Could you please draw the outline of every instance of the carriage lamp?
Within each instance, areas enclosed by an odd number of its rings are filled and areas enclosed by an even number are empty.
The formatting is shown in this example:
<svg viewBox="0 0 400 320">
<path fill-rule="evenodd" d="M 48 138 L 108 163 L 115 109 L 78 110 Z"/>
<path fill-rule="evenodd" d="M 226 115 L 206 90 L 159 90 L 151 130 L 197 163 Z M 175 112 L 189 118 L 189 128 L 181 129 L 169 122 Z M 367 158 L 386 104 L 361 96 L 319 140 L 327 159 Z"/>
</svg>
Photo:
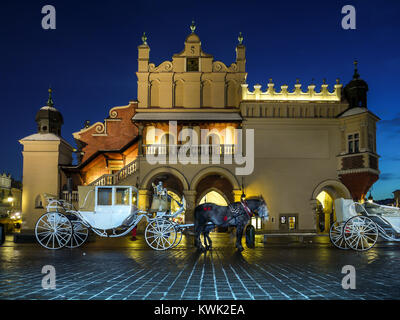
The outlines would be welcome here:
<svg viewBox="0 0 400 320">
<path fill-rule="evenodd" d="M 13 197 L 11 191 L 12 190 L 10 190 L 7 200 L 7 201 L 11 203 L 13 201 Z"/>
<path fill-rule="evenodd" d="M 368 198 L 368 202 L 371 203 L 373 203 L 373 198 L 371 192 L 370 193 L 370 194 Z"/>
</svg>

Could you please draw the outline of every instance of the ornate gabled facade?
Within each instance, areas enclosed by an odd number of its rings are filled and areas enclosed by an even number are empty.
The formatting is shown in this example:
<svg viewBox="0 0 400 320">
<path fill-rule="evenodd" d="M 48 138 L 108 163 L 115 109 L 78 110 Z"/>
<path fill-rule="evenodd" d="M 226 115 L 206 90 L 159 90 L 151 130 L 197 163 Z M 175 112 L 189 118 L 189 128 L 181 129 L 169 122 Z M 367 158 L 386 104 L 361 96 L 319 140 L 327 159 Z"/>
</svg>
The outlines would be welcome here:
<svg viewBox="0 0 400 320">
<path fill-rule="evenodd" d="M 335 217 L 333 199 L 340 197 L 362 200 L 379 175 L 376 141 L 376 122 L 380 119 L 367 109 L 366 98 L 368 87 L 360 77 L 356 68 L 354 78 L 343 89 L 338 80 L 331 89 L 324 81 L 319 89 L 312 83 L 303 89 L 299 79 L 291 89 L 285 84 L 277 91 L 271 79 L 264 90 L 257 84 L 253 90 L 248 90 L 245 49 L 241 33 L 236 48 L 236 60 L 229 65 L 219 61 L 214 61 L 213 56 L 203 52 L 200 40 L 193 25 L 181 52 L 157 66 L 150 62 L 150 47 L 144 34 L 138 49 L 138 68 L 137 72 L 138 98 L 125 106 L 112 108 L 105 121 L 89 125 L 73 134 L 78 147 L 79 163 L 73 166 L 69 161 L 58 162 L 59 170 L 46 176 L 49 182 L 62 177 L 57 190 L 48 188 L 69 200 L 77 201 L 77 185 L 135 185 L 139 190 L 139 208 L 146 210 L 150 205 L 152 183 L 161 180 L 176 198 L 186 197 L 187 205 L 184 220 L 188 223 L 193 222 L 193 210 L 196 205 L 210 199 L 224 204 L 239 200 L 243 192 L 248 196 L 263 195 L 268 204 L 271 219 L 262 226 L 258 220 L 253 223 L 266 232 L 302 232 L 309 231 L 326 232 Z M 232 161 L 235 155 L 250 156 L 253 144 L 252 140 L 247 141 L 241 150 L 238 129 L 254 133 L 254 157 L 246 159 L 253 167 L 248 174 L 238 174 L 237 168 L 248 165 Z M 30 185 L 25 189 L 25 178 L 28 182 L 36 175 L 27 159 L 24 150 L 24 192 L 30 194 L 28 201 L 33 201 L 36 190 Z M 187 155 L 205 153 L 207 158 L 197 162 L 184 163 L 176 159 L 176 154 Z M 25 206 L 26 230 L 37 218 L 36 213 Z M 149 162 L 149 157 L 163 156 L 168 162 L 164 164 Z M 66 186 L 69 177 L 72 182 L 72 198 Z M 227 161 L 215 162 L 213 156 L 217 156 Z M 28 144 L 22 139 L 24 146 Z"/>
</svg>

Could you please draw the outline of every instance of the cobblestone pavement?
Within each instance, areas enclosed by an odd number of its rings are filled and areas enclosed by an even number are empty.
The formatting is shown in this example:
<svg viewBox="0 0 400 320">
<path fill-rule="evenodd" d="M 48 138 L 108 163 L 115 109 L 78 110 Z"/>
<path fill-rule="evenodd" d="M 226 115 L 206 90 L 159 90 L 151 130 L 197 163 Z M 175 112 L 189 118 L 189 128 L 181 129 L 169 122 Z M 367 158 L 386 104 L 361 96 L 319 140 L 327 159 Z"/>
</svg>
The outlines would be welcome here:
<svg viewBox="0 0 400 320">
<path fill-rule="evenodd" d="M 0 299 L 116 299 L 120 300 L 131 299 L 161 300 L 168 299 L 293 299 L 400 299 L 400 245 L 382 245 L 364 253 L 338 250 L 328 245 L 270 245 L 259 242 L 255 249 L 247 249 L 241 254 L 235 251 L 230 235 L 213 235 L 215 242 L 213 250 L 204 254 L 198 253 L 191 245 L 191 238 L 176 248 L 165 252 L 157 252 L 148 248 L 142 239 L 132 242 L 129 238 L 117 239 L 101 239 L 77 249 L 64 249 L 57 251 L 50 251 L 42 248 L 37 244 L 15 244 L 9 239 L 0 249 Z M 53 265 L 56 270 L 56 290 L 42 290 L 41 283 L 44 276 L 41 272 L 43 265 Z M 356 270 L 356 290 L 344 290 L 340 284 L 344 276 L 341 272 L 343 265 L 353 265 Z"/>
</svg>

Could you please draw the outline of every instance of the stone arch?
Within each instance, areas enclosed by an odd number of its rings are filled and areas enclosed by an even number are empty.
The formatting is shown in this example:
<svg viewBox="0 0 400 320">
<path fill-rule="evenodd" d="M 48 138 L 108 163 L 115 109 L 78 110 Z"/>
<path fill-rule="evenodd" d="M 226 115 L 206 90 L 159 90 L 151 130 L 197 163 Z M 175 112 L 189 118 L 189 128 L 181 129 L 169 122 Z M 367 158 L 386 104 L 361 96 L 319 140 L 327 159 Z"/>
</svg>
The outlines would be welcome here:
<svg viewBox="0 0 400 320">
<path fill-rule="evenodd" d="M 218 188 L 214 187 L 211 187 L 203 191 L 199 194 L 197 195 L 196 204 L 197 205 L 198 205 L 202 198 L 207 194 L 212 191 L 214 191 L 221 195 L 229 205 L 230 200 L 225 194 L 223 191 Z"/>
<path fill-rule="evenodd" d="M 191 190 L 196 190 L 197 185 L 202 179 L 208 175 L 213 174 L 217 174 L 222 176 L 226 178 L 232 185 L 233 189 L 237 189 L 236 190 L 240 189 L 240 185 L 236 177 L 228 170 L 224 168 L 215 166 L 211 166 L 201 170 L 195 175 L 191 181 L 190 186 Z"/>
<path fill-rule="evenodd" d="M 317 185 L 315 189 L 313 191 L 311 198 L 311 200 L 315 200 L 318 195 L 323 191 L 327 192 L 333 199 L 340 198 L 340 197 L 348 199 L 352 199 L 350 191 L 347 188 L 344 184 L 337 180 L 329 179 L 331 180 L 326 180 Z"/>
<path fill-rule="evenodd" d="M 176 177 L 181 183 L 183 188 L 183 190 L 189 190 L 189 184 L 187 180 L 183 174 L 179 171 L 177 169 L 170 167 L 166 166 L 164 167 L 160 167 L 153 170 L 148 173 L 147 174 L 142 181 L 141 185 L 141 189 L 148 189 L 151 181 L 154 177 L 160 174 L 169 174 Z"/>
</svg>

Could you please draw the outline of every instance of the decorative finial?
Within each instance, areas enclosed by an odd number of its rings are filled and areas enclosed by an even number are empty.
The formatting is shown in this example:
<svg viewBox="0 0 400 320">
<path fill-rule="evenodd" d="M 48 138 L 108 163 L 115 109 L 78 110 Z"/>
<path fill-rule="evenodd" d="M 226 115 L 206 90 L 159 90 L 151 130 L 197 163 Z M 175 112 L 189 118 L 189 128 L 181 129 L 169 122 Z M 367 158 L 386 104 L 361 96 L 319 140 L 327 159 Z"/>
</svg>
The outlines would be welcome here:
<svg viewBox="0 0 400 320">
<path fill-rule="evenodd" d="M 353 63 L 354 65 L 354 72 L 353 79 L 358 79 L 360 76 L 358 72 L 358 61 L 355 59 Z"/>
<path fill-rule="evenodd" d="M 269 78 L 269 83 L 272 83 L 272 78 Z"/>
<path fill-rule="evenodd" d="M 311 80 L 311 84 L 314 85 L 314 83 L 315 79 L 313 77 Z"/>
<path fill-rule="evenodd" d="M 194 33 L 194 32 L 196 29 L 195 21 L 193 20 L 192 19 L 192 23 L 190 27 L 192 33 Z"/>
<path fill-rule="evenodd" d="M 326 84 L 326 78 L 323 78 L 323 84 Z"/>
<path fill-rule="evenodd" d="M 52 90 L 50 86 L 48 90 L 49 96 L 47 103 L 47 106 L 52 107 L 54 106 L 54 103 L 52 99 Z"/>
<path fill-rule="evenodd" d="M 144 31 L 142 37 L 142 39 L 141 37 L 143 44 L 143 45 L 147 45 L 147 37 Z"/>
<path fill-rule="evenodd" d="M 243 39 L 242 32 L 239 32 L 238 41 L 239 41 L 239 45 L 242 45 L 243 41 L 244 37 Z"/>
<path fill-rule="evenodd" d="M 296 79 L 296 84 L 299 84 L 299 78 Z"/>
<path fill-rule="evenodd" d="M 338 77 L 336 80 L 337 85 L 338 84 L 340 84 L 340 79 Z"/>
</svg>

